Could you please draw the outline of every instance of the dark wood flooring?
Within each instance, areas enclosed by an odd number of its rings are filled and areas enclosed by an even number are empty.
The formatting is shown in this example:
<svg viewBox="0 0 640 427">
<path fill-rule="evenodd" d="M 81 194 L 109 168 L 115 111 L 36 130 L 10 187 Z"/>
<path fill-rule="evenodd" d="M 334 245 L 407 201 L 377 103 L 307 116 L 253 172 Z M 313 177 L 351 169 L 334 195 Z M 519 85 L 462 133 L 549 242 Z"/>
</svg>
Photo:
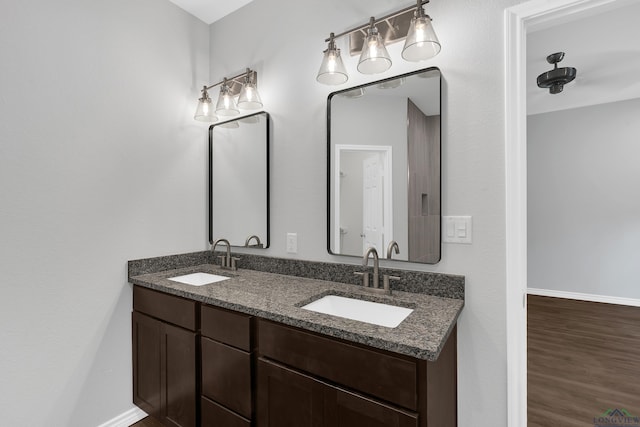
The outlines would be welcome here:
<svg viewBox="0 0 640 427">
<path fill-rule="evenodd" d="M 528 300 L 528 427 L 571 427 L 594 426 L 594 417 L 602 416 L 608 410 L 623 409 L 632 415 L 640 417 L 640 308 L 608 304 L 529 295 Z"/>
</svg>

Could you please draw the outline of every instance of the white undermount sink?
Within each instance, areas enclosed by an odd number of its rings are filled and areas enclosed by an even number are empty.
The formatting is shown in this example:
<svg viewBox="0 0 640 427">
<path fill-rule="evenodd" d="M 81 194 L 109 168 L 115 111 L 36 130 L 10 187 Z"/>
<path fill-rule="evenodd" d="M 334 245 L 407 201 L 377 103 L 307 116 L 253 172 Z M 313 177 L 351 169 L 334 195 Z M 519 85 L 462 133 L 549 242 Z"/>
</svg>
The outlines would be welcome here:
<svg viewBox="0 0 640 427">
<path fill-rule="evenodd" d="M 409 314 L 413 312 L 413 309 L 351 298 L 334 295 L 328 295 L 301 307 L 304 309 L 345 318 L 382 326 L 393 328 L 397 327 Z"/>
<path fill-rule="evenodd" d="M 195 286 L 201 286 L 222 281 L 230 279 L 227 277 L 208 273 L 200 272 L 185 275 L 168 278 L 168 280 L 190 285 Z"/>
</svg>

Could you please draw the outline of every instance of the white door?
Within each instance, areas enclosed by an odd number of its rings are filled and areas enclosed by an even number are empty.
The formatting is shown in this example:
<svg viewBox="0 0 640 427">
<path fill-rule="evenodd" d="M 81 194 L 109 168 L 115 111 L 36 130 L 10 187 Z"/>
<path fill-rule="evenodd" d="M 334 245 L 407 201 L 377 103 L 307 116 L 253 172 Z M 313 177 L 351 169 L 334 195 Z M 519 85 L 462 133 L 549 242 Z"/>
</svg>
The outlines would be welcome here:
<svg viewBox="0 0 640 427">
<path fill-rule="evenodd" d="M 372 153 L 363 160 L 363 252 L 370 247 L 376 248 L 379 252 L 384 246 L 384 187 L 383 183 L 384 177 L 384 167 L 381 155 L 380 153 Z"/>
</svg>

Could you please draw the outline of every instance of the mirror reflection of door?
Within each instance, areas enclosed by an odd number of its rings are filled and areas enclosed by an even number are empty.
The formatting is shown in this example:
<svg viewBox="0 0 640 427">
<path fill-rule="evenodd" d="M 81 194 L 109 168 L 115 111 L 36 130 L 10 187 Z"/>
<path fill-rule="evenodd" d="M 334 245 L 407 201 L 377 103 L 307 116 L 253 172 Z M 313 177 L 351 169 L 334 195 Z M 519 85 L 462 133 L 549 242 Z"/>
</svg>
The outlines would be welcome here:
<svg viewBox="0 0 640 427">
<path fill-rule="evenodd" d="M 363 173 L 363 187 L 362 191 L 363 197 L 363 245 L 362 247 L 363 253 L 370 247 L 377 249 L 379 253 L 384 246 L 384 200 L 383 187 L 384 171 L 380 153 L 373 153 L 368 153 L 362 163 Z"/>
<path fill-rule="evenodd" d="M 380 253 L 393 238 L 392 173 L 392 146 L 337 145 L 335 154 L 336 178 L 340 183 L 335 192 L 335 204 L 343 208 L 335 211 L 336 235 L 336 253 L 359 253 L 370 247 L 375 247 Z"/>
</svg>

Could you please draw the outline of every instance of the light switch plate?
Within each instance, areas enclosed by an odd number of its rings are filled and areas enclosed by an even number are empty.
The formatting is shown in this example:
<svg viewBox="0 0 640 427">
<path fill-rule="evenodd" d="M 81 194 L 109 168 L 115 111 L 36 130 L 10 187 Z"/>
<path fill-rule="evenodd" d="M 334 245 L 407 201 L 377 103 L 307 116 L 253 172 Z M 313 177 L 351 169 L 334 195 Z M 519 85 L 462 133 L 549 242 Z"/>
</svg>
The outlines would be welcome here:
<svg viewBox="0 0 640 427">
<path fill-rule="evenodd" d="M 442 235 L 443 243 L 449 243 L 472 244 L 472 216 L 443 216 L 443 223 L 442 227 L 443 231 Z"/>
</svg>

